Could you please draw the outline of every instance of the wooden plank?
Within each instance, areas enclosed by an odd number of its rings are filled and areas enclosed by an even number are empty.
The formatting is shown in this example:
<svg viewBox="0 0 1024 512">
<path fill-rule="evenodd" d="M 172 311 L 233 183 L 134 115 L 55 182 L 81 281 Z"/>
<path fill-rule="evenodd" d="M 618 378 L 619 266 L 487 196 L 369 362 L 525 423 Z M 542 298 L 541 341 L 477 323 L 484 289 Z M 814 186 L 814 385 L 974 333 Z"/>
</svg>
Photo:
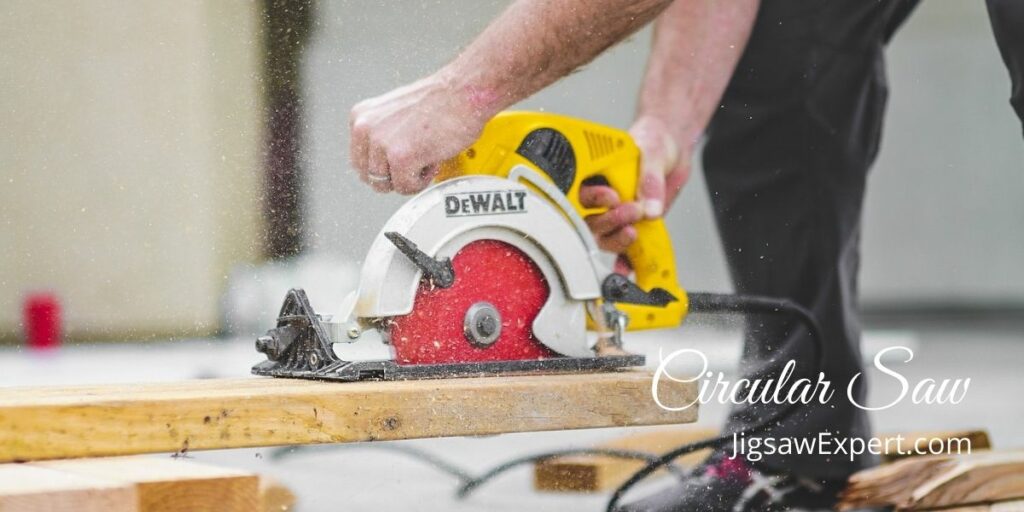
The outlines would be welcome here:
<svg viewBox="0 0 1024 512">
<path fill-rule="evenodd" d="M 0 464 L 0 512 L 138 512 L 136 491 L 131 485 L 88 476 L 72 474 L 52 469 L 24 464 Z"/>
<path fill-rule="evenodd" d="M 689 423 L 697 420 L 696 406 L 677 412 L 666 412 L 651 399 L 651 372 L 627 372 L 414 381 L 337 383 L 265 378 L 202 380 L 179 383 L 58 388 L 8 388 L 0 390 L 0 462 L 299 444 L 334 443 L 621 426 Z M 668 382 L 658 391 L 664 404 L 683 404 L 695 401 L 696 384 Z"/>
<path fill-rule="evenodd" d="M 534 486 L 536 490 L 566 492 L 600 492 L 616 488 L 644 465 L 642 461 L 602 456 L 568 456 L 537 462 L 534 467 Z M 706 428 L 674 428 L 670 429 L 645 432 L 621 437 L 599 444 L 596 448 L 628 450 L 657 454 L 663 453 L 681 445 L 709 438 L 717 435 L 718 430 Z M 676 463 L 684 467 L 697 464 L 707 456 L 709 449 L 678 458 Z"/>
<path fill-rule="evenodd" d="M 947 471 L 915 489 L 907 502 L 896 505 L 901 508 L 917 510 L 1024 498 L 1024 452 L 1006 452 L 982 458 L 964 457 L 958 458 L 957 463 Z"/>
<path fill-rule="evenodd" d="M 98 478 L 134 487 L 137 496 L 139 512 L 253 512 L 262 504 L 259 487 L 259 477 L 251 473 L 203 464 L 183 459 L 173 459 L 169 457 L 118 457 L 112 458 L 65 460 L 33 463 L 38 467 L 91 478 Z"/>
<path fill-rule="evenodd" d="M 120 458 L 82 459 L 0 465 L 0 511 L 114 512 L 243 511 L 283 512 L 293 509 L 296 499 L 289 489 L 272 479 L 237 470 L 216 467 L 185 459 L 126 457 Z"/>
<path fill-rule="evenodd" d="M 893 463 L 857 472 L 849 478 L 846 489 L 841 493 L 838 510 L 848 510 L 876 506 L 884 506 L 893 503 L 905 501 L 913 490 L 955 464 L 955 455 L 936 455 L 906 458 Z"/>
</svg>

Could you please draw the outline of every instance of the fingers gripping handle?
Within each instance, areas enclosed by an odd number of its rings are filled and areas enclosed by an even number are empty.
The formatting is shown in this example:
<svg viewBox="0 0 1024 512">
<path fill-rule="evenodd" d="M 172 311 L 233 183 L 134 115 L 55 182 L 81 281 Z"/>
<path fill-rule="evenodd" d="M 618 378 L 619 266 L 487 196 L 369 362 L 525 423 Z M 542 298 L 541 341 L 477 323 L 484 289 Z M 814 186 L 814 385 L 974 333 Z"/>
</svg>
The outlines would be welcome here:
<svg viewBox="0 0 1024 512">
<path fill-rule="evenodd" d="M 633 268 L 637 285 L 645 291 L 660 287 L 679 299 L 664 306 L 629 304 L 617 304 L 618 308 L 629 314 L 629 330 L 676 327 L 680 324 L 688 309 L 688 303 L 685 291 L 680 285 L 676 271 L 674 253 L 669 233 L 663 219 L 643 219 L 635 224 L 637 237 L 624 254 Z M 576 149 L 577 159 L 582 161 L 568 195 L 575 208 L 584 216 L 601 213 L 607 209 L 599 208 L 584 208 L 579 202 L 579 189 L 587 180 L 600 179 L 616 192 L 622 201 L 636 201 L 639 197 L 641 153 L 629 134 L 620 130 L 580 120 L 573 119 L 575 129 L 563 128 Z M 594 146 L 606 147 L 610 146 L 616 150 L 590 161 L 585 157 L 595 155 Z M 573 138 L 573 134 L 581 132 L 585 135 Z"/>
<path fill-rule="evenodd" d="M 637 285 L 645 291 L 660 287 L 679 299 L 664 306 L 629 304 L 619 304 L 616 306 L 630 317 L 629 330 L 635 330 L 676 327 L 680 324 L 688 309 L 688 303 L 685 291 L 680 285 L 676 271 L 674 252 L 669 234 L 663 218 L 641 220 L 634 225 L 637 232 L 636 240 L 627 248 L 625 255 L 633 269 Z M 627 142 L 633 149 L 631 157 L 618 160 L 615 165 L 595 170 L 580 180 L 602 177 L 624 202 L 637 200 L 639 188 L 640 154 L 631 140 Z M 605 209 L 584 209 L 578 202 L 578 186 L 576 193 L 570 196 L 581 215 L 600 213 Z"/>
</svg>

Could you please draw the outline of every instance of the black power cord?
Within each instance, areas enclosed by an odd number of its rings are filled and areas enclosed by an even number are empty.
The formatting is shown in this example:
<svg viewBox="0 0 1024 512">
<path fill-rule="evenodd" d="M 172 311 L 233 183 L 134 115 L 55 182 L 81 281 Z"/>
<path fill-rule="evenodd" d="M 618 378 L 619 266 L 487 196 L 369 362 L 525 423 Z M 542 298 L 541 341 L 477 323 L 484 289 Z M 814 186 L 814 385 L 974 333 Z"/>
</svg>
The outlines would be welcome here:
<svg viewBox="0 0 1024 512">
<path fill-rule="evenodd" d="M 322 446 L 293 446 L 277 448 L 270 452 L 270 460 L 278 461 L 306 453 L 321 453 L 334 450 L 350 450 L 373 449 L 398 453 L 420 461 L 456 478 L 461 484 L 455 495 L 460 499 L 472 492 L 476 487 L 497 475 L 519 465 L 566 456 L 583 455 L 608 457 L 653 462 L 658 459 L 658 454 L 632 450 L 589 448 L 565 449 L 512 459 L 478 476 L 474 476 L 467 470 L 447 460 L 428 451 L 399 442 L 386 442 L 370 443 L 372 444 L 341 444 Z M 685 476 L 685 470 L 676 465 L 669 463 L 665 468 L 671 473 L 681 478 Z"/>
<path fill-rule="evenodd" d="M 366 444 L 338 444 L 318 446 L 293 446 L 277 448 L 271 451 L 270 460 L 278 461 L 305 453 L 320 453 L 337 450 L 355 450 L 368 449 L 395 452 L 420 461 L 456 478 L 461 482 L 468 482 L 475 478 L 470 472 L 449 461 L 430 452 L 404 443 L 386 441 Z"/>
</svg>

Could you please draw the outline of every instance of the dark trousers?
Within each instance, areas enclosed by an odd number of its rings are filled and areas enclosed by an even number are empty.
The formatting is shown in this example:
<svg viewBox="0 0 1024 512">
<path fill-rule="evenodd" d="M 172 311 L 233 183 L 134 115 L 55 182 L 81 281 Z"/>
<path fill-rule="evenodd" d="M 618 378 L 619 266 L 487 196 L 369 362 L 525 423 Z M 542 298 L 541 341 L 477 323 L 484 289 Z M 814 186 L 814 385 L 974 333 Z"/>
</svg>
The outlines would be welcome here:
<svg viewBox="0 0 1024 512">
<path fill-rule="evenodd" d="M 826 357 L 825 374 L 837 391 L 827 406 L 809 406 L 771 431 L 772 436 L 812 437 L 826 431 L 837 437 L 866 437 L 872 434 L 866 413 L 850 404 L 846 397 L 847 382 L 862 369 L 857 281 L 862 208 L 866 176 L 878 150 L 887 93 L 883 50 L 893 34 L 914 8 L 917 0 L 764 0 L 751 39 L 709 129 L 703 159 L 709 191 L 736 292 L 789 298 L 812 310 L 823 327 Z M 1024 69 L 1024 0 L 988 0 L 995 35 L 1012 79 L 1012 105 L 1024 120 L 1022 84 Z M 844 456 L 796 455 L 766 457 L 761 464 L 805 476 L 825 479 L 842 478 L 875 462 L 866 455 L 853 461 Z M 765 317 L 748 319 L 744 357 L 747 364 L 762 362 L 789 338 L 808 335 L 797 323 Z M 753 423 L 773 411 L 760 409 L 737 409 L 730 417 L 730 429 Z M 861 377 L 856 393 L 863 404 L 866 391 Z M 799 359 L 806 351 L 783 355 Z"/>
</svg>

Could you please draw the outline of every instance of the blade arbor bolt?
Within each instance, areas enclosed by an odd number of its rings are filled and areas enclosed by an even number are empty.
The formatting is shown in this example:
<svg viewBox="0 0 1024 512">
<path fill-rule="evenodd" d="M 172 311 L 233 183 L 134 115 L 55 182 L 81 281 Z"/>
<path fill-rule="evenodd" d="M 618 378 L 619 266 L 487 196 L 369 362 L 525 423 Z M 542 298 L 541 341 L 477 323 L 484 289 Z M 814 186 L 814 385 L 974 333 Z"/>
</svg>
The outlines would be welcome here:
<svg viewBox="0 0 1024 512">
<path fill-rule="evenodd" d="M 496 342 L 501 332 L 501 316 L 496 307 L 488 302 L 477 302 L 468 308 L 464 320 L 464 335 L 471 344 L 480 348 L 485 348 Z"/>
</svg>

